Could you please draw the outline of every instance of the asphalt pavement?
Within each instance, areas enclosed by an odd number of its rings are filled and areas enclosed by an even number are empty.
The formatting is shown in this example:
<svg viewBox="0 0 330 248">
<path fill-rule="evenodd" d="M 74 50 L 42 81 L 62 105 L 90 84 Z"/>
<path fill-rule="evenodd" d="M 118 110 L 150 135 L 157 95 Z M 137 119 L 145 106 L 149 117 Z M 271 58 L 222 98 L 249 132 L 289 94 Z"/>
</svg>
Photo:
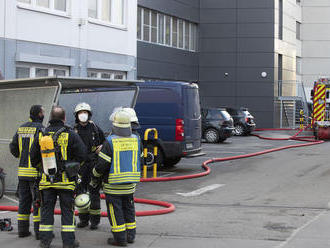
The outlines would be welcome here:
<svg viewBox="0 0 330 248">
<path fill-rule="evenodd" d="M 176 247 L 257 248 L 321 248 L 330 247 L 330 213 L 328 209 L 328 204 L 330 200 L 330 173 L 329 160 L 330 142 L 317 145 L 291 149 L 270 153 L 255 157 L 210 164 L 211 172 L 209 176 L 193 179 L 167 182 L 139 183 L 135 197 L 172 202 L 176 206 L 176 210 L 172 213 L 164 215 L 137 217 L 137 233 L 136 242 L 127 246 L 140 248 L 150 247 L 155 248 Z M 250 136 L 248 137 L 233 137 L 220 144 L 203 144 L 203 151 L 205 156 L 187 159 L 182 159 L 178 165 L 170 169 L 159 171 L 158 176 L 164 177 L 189 174 L 202 172 L 201 163 L 207 159 L 214 158 L 235 156 L 288 145 L 305 143 L 298 141 L 279 141 L 263 140 Z M 82 247 L 108 247 L 107 238 L 111 236 L 109 223 L 107 218 L 103 218 L 98 230 L 92 231 L 88 228 L 76 229 L 76 235 Z M 12 218 L 14 230 L 10 232 L 0 232 L 0 247 L 37 247 L 38 243 L 33 236 L 21 239 L 17 237 L 17 228 L 16 213 L 1 211 L 0 218 Z M 60 216 L 55 218 L 55 238 L 52 244 L 54 248 L 62 246 L 60 235 Z M 17 205 L 15 197 L 9 193 L 0 201 L 0 205 Z M 288 137 L 294 133 L 282 132 L 267 132 L 257 133 L 269 137 Z M 162 208 L 143 204 L 136 204 L 137 211 Z M 103 212 L 106 206 L 102 201 Z"/>
</svg>

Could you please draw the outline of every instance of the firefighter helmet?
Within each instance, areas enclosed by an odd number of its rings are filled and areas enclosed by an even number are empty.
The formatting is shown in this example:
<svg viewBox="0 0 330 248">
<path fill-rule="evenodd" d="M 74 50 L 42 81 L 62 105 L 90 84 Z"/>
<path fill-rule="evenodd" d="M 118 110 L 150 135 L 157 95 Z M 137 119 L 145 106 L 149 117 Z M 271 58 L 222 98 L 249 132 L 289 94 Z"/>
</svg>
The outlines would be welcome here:
<svg viewBox="0 0 330 248">
<path fill-rule="evenodd" d="M 137 122 L 139 122 L 135 111 L 133 108 L 124 108 L 122 109 L 128 113 L 130 117 L 130 121 L 133 122 L 139 123 Z"/>
<path fill-rule="evenodd" d="M 113 116 L 113 126 L 120 128 L 130 128 L 131 126 L 131 121 L 130 116 L 127 112 L 122 109 L 119 109 Z"/>
<path fill-rule="evenodd" d="M 75 111 L 74 112 L 76 116 L 78 112 L 81 111 L 88 111 L 90 115 L 92 115 L 92 111 L 91 106 L 87 103 L 84 102 L 77 104 L 75 108 Z"/>
<path fill-rule="evenodd" d="M 85 193 L 81 194 L 80 194 L 76 196 L 75 201 L 75 205 L 78 210 L 88 209 L 90 206 L 91 202 L 89 194 Z"/>
</svg>

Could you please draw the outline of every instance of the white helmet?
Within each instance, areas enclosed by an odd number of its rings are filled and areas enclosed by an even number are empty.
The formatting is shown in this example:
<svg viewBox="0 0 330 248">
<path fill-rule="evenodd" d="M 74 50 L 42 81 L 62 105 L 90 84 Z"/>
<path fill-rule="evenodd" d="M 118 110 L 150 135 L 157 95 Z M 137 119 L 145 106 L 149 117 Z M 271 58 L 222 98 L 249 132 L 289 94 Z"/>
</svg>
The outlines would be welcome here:
<svg viewBox="0 0 330 248">
<path fill-rule="evenodd" d="M 75 108 L 75 111 L 74 111 L 76 115 L 79 111 L 87 111 L 91 114 L 90 115 L 92 114 L 92 110 L 90 105 L 87 103 L 83 102 L 78 104 L 77 104 Z"/>
<path fill-rule="evenodd" d="M 121 109 L 117 111 L 116 111 L 113 116 L 113 123 L 112 123 L 114 127 L 123 128 L 130 128 L 131 126 L 131 121 L 130 116 L 127 112 L 122 109 Z"/>
<path fill-rule="evenodd" d="M 85 193 L 81 194 L 80 194 L 76 196 L 75 201 L 75 205 L 78 210 L 82 210 L 87 209 L 90 207 L 91 202 L 89 194 Z"/>
<path fill-rule="evenodd" d="M 133 108 L 129 108 L 127 107 L 122 109 L 128 113 L 130 117 L 130 121 L 133 122 L 139 123 L 137 122 L 139 122 L 135 111 Z"/>
</svg>

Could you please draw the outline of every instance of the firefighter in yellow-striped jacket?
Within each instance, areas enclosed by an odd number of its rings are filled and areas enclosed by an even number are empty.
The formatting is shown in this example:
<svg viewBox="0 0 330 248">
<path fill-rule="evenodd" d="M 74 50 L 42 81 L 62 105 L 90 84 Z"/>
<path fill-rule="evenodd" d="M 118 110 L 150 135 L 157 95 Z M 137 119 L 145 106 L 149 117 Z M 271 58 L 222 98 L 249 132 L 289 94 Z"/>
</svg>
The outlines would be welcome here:
<svg viewBox="0 0 330 248">
<path fill-rule="evenodd" d="M 31 161 L 34 167 L 43 160 L 43 171 L 41 180 L 39 186 L 42 195 L 41 206 L 40 239 L 40 248 L 46 248 L 50 247 L 53 238 L 54 222 L 54 210 L 58 196 L 60 201 L 61 215 L 61 232 L 63 248 L 71 248 L 78 247 L 79 243 L 75 238 L 74 203 L 74 198 L 75 182 L 78 175 L 73 173 L 78 171 L 80 165 L 86 158 L 86 148 L 79 135 L 75 133 L 73 129 L 65 125 L 65 110 L 59 106 L 54 106 L 51 112 L 49 125 L 44 132 L 44 137 L 40 141 L 36 141 L 31 149 Z M 56 158 L 56 165 L 52 167 L 46 165 L 47 160 L 40 154 L 45 145 L 43 141 L 47 136 L 51 136 L 54 144 L 52 152 Z M 70 165 L 77 165 L 75 166 L 69 166 Z"/>
<path fill-rule="evenodd" d="M 136 231 L 135 210 L 133 195 L 136 187 L 136 183 L 140 181 L 140 166 L 141 144 L 138 136 L 132 133 L 131 128 L 130 117 L 128 113 L 123 110 L 119 110 L 114 113 L 112 133 L 103 144 L 101 151 L 98 155 L 98 162 L 93 170 L 93 174 L 91 182 L 91 186 L 96 187 L 101 183 L 101 178 L 104 178 L 103 190 L 106 196 L 107 211 L 110 223 L 112 227 L 113 238 L 108 238 L 108 243 L 115 246 L 125 246 L 129 243 L 133 243 L 135 238 Z"/>
<path fill-rule="evenodd" d="M 36 239 L 39 239 L 39 232 L 40 212 L 36 201 L 36 190 L 39 179 L 39 173 L 36 168 L 32 167 L 29 153 L 30 153 L 31 146 L 35 139 L 38 139 L 42 133 L 43 126 L 42 122 L 44 118 L 44 108 L 40 105 L 33 105 L 30 110 L 30 117 L 29 121 L 20 126 L 14 136 L 10 145 L 10 150 L 13 156 L 19 158 L 18 177 L 19 181 L 18 185 L 19 207 L 17 218 L 18 222 L 18 237 L 25 237 L 30 235 L 29 226 L 29 222 L 32 202 L 34 211 L 33 214 L 34 230 Z"/>
</svg>

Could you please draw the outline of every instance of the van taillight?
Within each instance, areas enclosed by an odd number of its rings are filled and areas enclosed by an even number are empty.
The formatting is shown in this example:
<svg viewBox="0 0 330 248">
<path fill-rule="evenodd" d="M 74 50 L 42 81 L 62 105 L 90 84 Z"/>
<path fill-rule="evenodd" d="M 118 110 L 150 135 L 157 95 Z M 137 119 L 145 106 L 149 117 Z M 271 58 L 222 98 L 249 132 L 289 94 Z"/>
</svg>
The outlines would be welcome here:
<svg viewBox="0 0 330 248">
<path fill-rule="evenodd" d="M 184 123 L 183 119 L 176 119 L 176 123 L 175 136 L 175 140 L 178 141 L 183 141 L 184 139 Z"/>
</svg>

